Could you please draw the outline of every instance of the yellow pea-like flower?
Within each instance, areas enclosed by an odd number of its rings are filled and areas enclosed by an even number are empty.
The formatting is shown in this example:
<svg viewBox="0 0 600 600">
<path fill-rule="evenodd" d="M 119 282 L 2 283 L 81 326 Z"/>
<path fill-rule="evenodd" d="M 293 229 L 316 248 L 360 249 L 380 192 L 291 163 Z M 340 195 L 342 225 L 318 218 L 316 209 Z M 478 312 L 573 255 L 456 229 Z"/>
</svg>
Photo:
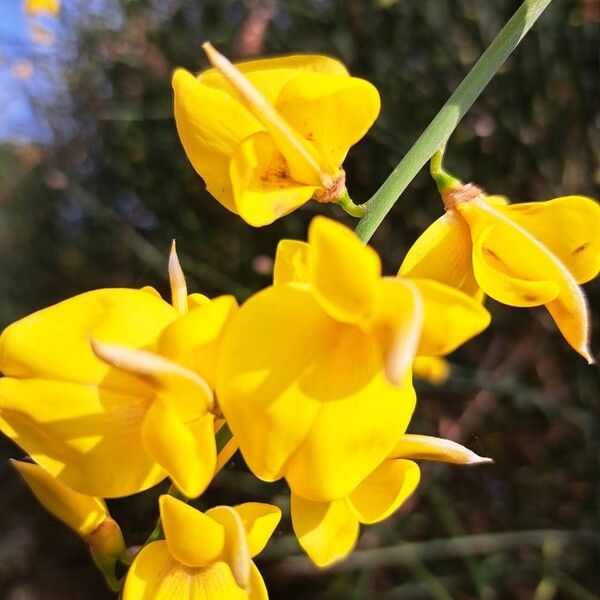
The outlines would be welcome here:
<svg viewBox="0 0 600 600">
<path fill-rule="evenodd" d="M 159 500 L 161 518 L 166 539 L 153 542 L 143 548 L 136 557 L 127 574 L 122 594 L 124 600 L 179 600 L 183 598 L 191 600 L 267 600 L 268 596 L 263 580 L 252 558 L 262 551 L 278 524 L 281 516 L 280 508 L 267 504 L 247 503 L 233 507 L 218 506 L 203 513 L 171 496 L 162 495 Z"/>
<path fill-rule="evenodd" d="M 118 586 L 115 574 L 115 565 L 118 559 L 126 554 L 126 548 L 122 533 L 117 523 L 111 517 L 104 501 L 100 498 L 79 493 L 53 477 L 39 465 L 21 461 L 11 460 L 12 464 L 23 478 L 42 505 L 52 514 L 76 532 L 88 543 L 95 562 L 105 573 L 110 584 Z"/>
<path fill-rule="evenodd" d="M 25 0 L 24 8 L 26 13 L 32 14 L 43 13 L 47 13 L 53 15 L 57 15 L 60 11 L 60 0 Z"/>
<path fill-rule="evenodd" d="M 363 137 L 378 116 L 380 105 L 379 93 L 369 82 L 351 76 L 340 62 L 324 56 L 302 55 L 248 61 L 234 66 L 207 43 L 204 48 L 214 68 L 195 76 L 183 69 L 176 70 L 173 77 L 175 119 L 178 132 L 188 158 L 206 184 L 208 190 L 221 204 L 253 226 L 267 225 L 313 198 L 323 202 L 335 201 L 345 196 L 345 178 L 342 163 L 350 147 Z"/>
<path fill-rule="evenodd" d="M 510 204 L 500 197 L 487 197 L 475 186 L 457 184 L 442 191 L 447 213 L 433 223 L 411 247 L 398 273 L 406 277 L 431 278 L 473 295 L 483 292 L 501 303 L 518 307 L 528 307 L 545 305 L 567 342 L 590 363 L 594 362 L 588 344 L 589 316 L 585 297 L 579 286 L 595 277 L 600 270 L 600 206 L 592 199 L 580 196 L 568 196 L 542 202 Z"/>
<path fill-rule="evenodd" d="M 10 460 L 12 464 L 22 477 L 43 506 L 52 514 L 84 538 L 96 531 L 108 516 L 108 511 L 103 499 L 82 494 L 73 490 L 52 476 L 38 465 L 22 461 Z"/>
<path fill-rule="evenodd" d="M 405 430 L 414 408 L 415 397 L 411 382 L 411 364 L 415 354 L 433 355 L 448 352 L 487 326 L 490 317 L 481 304 L 459 292 L 435 282 L 382 278 L 379 258 L 373 249 L 363 245 L 350 229 L 323 217 L 316 217 L 309 226 L 308 243 L 286 240 L 280 242 L 275 263 L 274 285 L 251 297 L 233 317 L 224 336 L 216 391 L 220 405 L 248 465 L 258 477 L 269 482 L 285 476 L 293 492 L 313 501 L 328 501 L 345 497 L 385 459 Z M 445 318 L 444 327 L 438 327 L 440 318 Z"/>
<path fill-rule="evenodd" d="M 168 476 L 186 496 L 195 497 L 202 493 L 213 478 L 217 464 L 215 437 L 215 407 L 213 390 L 221 333 L 237 306 L 233 297 L 222 297 L 211 301 L 194 293 L 183 304 L 180 293 L 182 282 L 176 276 L 177 269 L 172 265 L 170 272 L 176 308 L 161 299 L 154 290 L 106 289 L 87 292 L 37 312 L 9 326 L 0 337 L 0 369 L 5 375 L 0 381 L 0 429 L 54 477 L 79 492 L 98 497 L 119 497 L 145 490 Z"/>
<path fill-rule="evenodd" d="M 346 557 L 352 550 L 357 541 L 361 524 L 372 524 L 384 520 L 397 510 L 415 492 L 420 480 L 420 468 L 412 459 L 426 459 L 466 465 L 489 463 L 491 459 L 480 456 L 459 444 L 448 440 L 426 436 L 406 434 L 402 436 L 388 456 L 345 497 L 329 502 L 318 502 L 304 498 L 292 491 L 291 500 L 291 513 L 294 530 L 302 547 L 317 566 L 325 567 Z"/>
<path fill-rule="evenodd" d="M 441 385 L 447 380 L 450 375 L 451 368 L 447 360 L 438 356 L 416 356 L 413 365 L 413 377 L 424 379 L 434 385 Z"/>
</svg>

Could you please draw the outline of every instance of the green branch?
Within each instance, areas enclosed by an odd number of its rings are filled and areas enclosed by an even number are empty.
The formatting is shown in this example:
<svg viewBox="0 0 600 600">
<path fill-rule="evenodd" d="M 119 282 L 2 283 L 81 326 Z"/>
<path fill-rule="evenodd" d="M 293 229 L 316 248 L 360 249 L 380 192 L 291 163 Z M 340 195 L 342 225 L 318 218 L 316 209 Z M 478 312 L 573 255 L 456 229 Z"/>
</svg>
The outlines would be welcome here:
<svg viewBox="0 0 600 600">
<path fill-rule="evenodd" d="M 408 185 L 437 150 L 443 146 L 458 124 L 495 74 L 552 0 L 525 0 L 481 57 L 415 143 L 379 189 L 368 202 L 367 211 L 356 227 L 356 234 L 366 243 Z"/>
</svg>

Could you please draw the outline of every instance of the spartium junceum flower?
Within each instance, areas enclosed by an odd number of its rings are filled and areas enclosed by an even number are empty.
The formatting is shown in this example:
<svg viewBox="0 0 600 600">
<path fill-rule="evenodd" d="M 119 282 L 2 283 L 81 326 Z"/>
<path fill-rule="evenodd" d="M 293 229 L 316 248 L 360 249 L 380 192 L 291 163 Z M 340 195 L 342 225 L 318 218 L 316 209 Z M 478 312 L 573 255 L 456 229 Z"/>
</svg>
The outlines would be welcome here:
<svg viewBox="0 0 600 600">
<path fill-rule="evenodd" d="M 123 590 L 123 600 L 231 600 L 267 600 L 268 596 L 263 580 L 252 558 L 262 551 L 278 524 L 281 514 L 278 508 L 269 504 L 247 503 L 232 507 L 220 506 L 202 512 L 171 496 L 164 495 L 159 498 L 161 521 L 166 539 L 152 542 L 143 548 L 136 557 L 128 572 Z"/>
<path fill-rule="evenodd" d="M 201 494 L 213 478 L 217 462 L 215 439 L 215 418 L 218 414 L 213 393 L 217 355 L 222 330 L 237 306 L 233 298 L 225 296 L 211 300 L 195 293 L 188 297 L 179 264 L 173 251 L 170 263 L 173 304 L 166 302 L 152 289 L 101 289 L 81 294 L 39 311 L 10 325 L 0 336 L 0 369 L 4 375 L 0 382 L 0 429 L 54 477 L 81 493 L 106 498 L 124 496 L 145 490 L 169 476 L 180 491 L 190 498 Z"/>
<path fill-rule="evenodd" d="M 442 195 L 446 213 L 429 227 L 410 249 L 400 268 L 399 274 L 406 277 L 426 277 L 448 284 L 469 294 L 477 295 L 481 291 L 499 302 L 516 307 L 529 307 L 545 305 L 567 342 L 590 363 L 594 362 L 589 347 L 589 318 L 586 297 L 578 285 L 593 279 L 600 270 L 600 207 L 596 201 L 582 196 L 567 196 L 539 202 L 509 204 L 504 197 L 487 196 L 473 184 L 464 184 L 440 170 L 441 157 L 437 154 L 432 161 L 432 172 Z"/>
<path fill-rule="evenodd" d="M 361 524 L 373 524 L 384 520 L 401 507 L 416 489 L 420 480 L 420 470 L 414 459 L 434 460 L 463 465 L 472 465 L 492 462 L 489 458 L 482 457 L 461 445 L 450 440 L 420 435 L 405 434 L 401 436 L 388 456 L 345 497 L 329 502 L 319 502 L 306 499 L 292 492 L 291 499 L 291 514 L 294 530 L 302 547 L 317 566 L 325 567 L 346 557 L 352 550 L 358 538 Z"/>
<path fill-rule="evenodd" d="M 60 0 L 24 0 L 24 6 L 25 12 L 31 14 L 46 13 L 52 15 L 57 15 L 60 11 Z"/>
<path fill-rule="evenodd" d="M 251 297 L 234 316 L 224 334 L 216 395 L 229 425 L 251 470 L 262 480 L 272 481 L 285 476 L 293 492 L 312 501 L 328 501 L 346 497 L 388 456 L 405 430 L 413 411 L 415 397 L 411 382 L 411 364 L 415 354 L 432 355 L 448 352 L 486 327 L 490 317 L 478 302 L 453 289 L 434 282 L 381 277 L 380 259 L 372 248 L 363 245 L 351 230 L 324 217 L 316 217 L 309 226 L 308 243 L 285 240 L 279 244 L 275 266 L 275 284 Z"/>
<path fill-rule="evenodd" d="M 48 511 L 72 529 L 88 543 L 94 561 L 104 573 L 110 586 L 114 589 L 119 589 L 119 584 L 114 571 L 117 560 L 122 559 L 126 553 L 125 543 L 119 526 L 111 517 L 103 500 L 77 492 L 55 478 L 41 467 L 33 463 L 11 460 L 11 462 L 40 502 Z"/>
<path fill-rule="evenodd" d="M 221 204 L 254 226 L 266 225 L 297 208 L 312 198 L 322 202 L 338 202 L 350 212 L 360 210 L 348 198 L 342 164 L 350 147 L 365 135 L 379 114 L 380 102 L 377 90 L 368 82 L 351 76 L 340 62 L 324 56 L 302 55 L 256 60 L 233 65 L 207 42 L 203 47 L 214 68 L 195 76 L 183 69 L 176 70 L 173 77 L 175 119 L 179 135 L 189 160 L 205 182 L 208 190 Z"/>
</svg>

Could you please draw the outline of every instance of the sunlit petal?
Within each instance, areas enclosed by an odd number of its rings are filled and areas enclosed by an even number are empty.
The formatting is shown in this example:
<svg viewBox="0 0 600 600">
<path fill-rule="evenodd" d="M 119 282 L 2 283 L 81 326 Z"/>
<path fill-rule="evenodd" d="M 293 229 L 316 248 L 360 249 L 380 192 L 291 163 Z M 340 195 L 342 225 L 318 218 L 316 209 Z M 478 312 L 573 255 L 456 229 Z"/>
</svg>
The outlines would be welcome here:
<svg viewBox="0 0 600 600">
<path fill-rule="evenodd" d="M 96 385 L 102 382 L 113 390 L 128 393 L 147 394 L 148 387 L 137 377 L 115 370 L 95 356 L 90 345 L 90 336 L 105 342 L 135 348 L 153 349 L 160 332 L 178 315 L 175 309 L 158 297 L 143 290 L 125 289 L 101 289 L 78 295 L 36 312 L 10 325 L 0 336 L 0 369 L 7 377 L 36 377 L 70 382 Z"/>
<path fill-rule="evenodd" d="M 300 544 L 314 563 L 320 567 L 325 567 L 345 558 L 352 550 L 359 535 L 359 522 L 349 509 L 344 499 L 331 502 L 316 502 L 305 499 L 293 493 L 291 493 L 291 512 L 293 528 Z"/>
<path fill-rule="evenodd" d="M 256 118 L 238 101 L 225 92 L 204 85 L 190 73 L 183 69 L 177 69 L 173 75 L 174 101 L 174 114 L 178 133 L 188 158 L 198 173 L 205 181 L 208 191 L 229 210 L 236 212 L 229 177 L 229 163 L 235 149 L 242 140 L 263 128 Z"/>
<path fill-rule="evenodd" d="M 321 166 L 327 173 L 335 173 L 340 167 L 350 147 L 363 137 L 378 116 L 380 107 L 379 95 L 375 87 L 367 81 L 357 78 L 317 73 L 304 72 L 289 81 L 281 90 L 276 103 L 276 108 L 289 123 L 305 138 L 311 141 L 318 153 Z"/>
<path fill-rule="evenodd" d="M 470 295 L 475 295 L 480 288 L 474 278 L 471 255 L 472 244 L 470 231 L 468 225 L 456 210 L 451 210 L 438 219 L 426 229 L 409 250 L 399 270 L 399 275 L 405 277 L 435 280 L 460 290 Z"/>
<path fill-rule="evenodd" d="M 282 89 L 288 82 L 304 72 L 311 72 L 331 75 L 348 76 L 348 72 L 342 63 L 332 58 L 319 55 L 292 55 L 280 57 L 266 58 L 236 63 L 236 68 L 259 89 L 268 101 L 274 105 Z M 228 93 L 241 102 L 241 96 L 217 69 L 211 68 L 201 73 L 198 77 L 199 81 L 208 86 Z"/>
<path fill-rule="evenodd" d="M 261 226 L 269 224 L 308 201 L 319 187 L 300 183 L 293 177 L 283 156 L 268 133 L 258 132 L 243 140 L 235 149 L 230 163 L 229 172 L 234 198 L 235 210 L 248 224 L 255 226 Z"/>
<path fill-rule="evenodd" d="M 508 206 L 501 211 L 525 229 L 545 246 L 568 268 L 579 284 L 584 283 L 596 277 L 600 271 L 600 205 L 592 199 L 580 196 L 568 196 L 542 202 L 521 203 Z"/>
<path fill-rule="evenodd" d="M 214 435 L 213 416 L 209 414 L 189 424 L 183 423 L 169 403 L 160 399 L 155 400 L 147 412 L 143 423 L 142 432 L 147 451 L 165 470 L 178 488 L 188 497 L 194 498 L 200 495 L 208 486 L 214 475 L 216 463 L 216 449 Z"/>
<path fill-rule="evenodd" d="M 136 557 L 127 574 L 123 591 L 123 600 L 247 600 L 248 596 L 246 592 L 237 586 L 229 566 L 223 562 L 214 563 L 207 568 L 190 568 L 185 566 L 171 556 L 166 542 L 161 540 L 145 546 Z"/>
<path fill-rule="evenodd" d="M 295 282 L 300 283 L 308 283 L 307 261 L 309 245 L 305 242 L 294 240 L 283 239 L 278 243 L 275 260 L 273 276 L 273 284 L 282 284 Z"/>
<path fill-rule="evenodd" d="M 314 295 L 322 306 L 336 320 L 349 323 L 356 323 L 365 320 L 372 314 L 377 297 L 377 287 L 381 272 L 381 264 L 378 256 L 374 250 L 365 246 L 351 230 L 337 222 L 321 217 L 315 217 L 309 227 L 308 239 L 309 243 L 308 258 L 309 275 Z"/>
<path fill-rule="evenodd" d="M 215 520 L 189 505 L 169 495 L 162 495 L 159 499 L 161 520 L 168 548 L 171 555 L 184 565 L 191 567 L 205 567 L 214 562 L 222 555 L 225 545 L 225 528 Z"/>
<path fill-rule="evenodd" d="M 410 434 L 405 434 L 399 439 L 398 443 L 392 452 L 390 456 L 394 458 L 404 458 L 434 460 L 450 463 L 465 465 L 479 464 L 492 462 L 492 459 L 480 456 L 471 450 L 451 440 L 429 436 Z"/>
<path fill-rule="evenodd" d="M 389 382 L 395 385 L 401 384 L 405 379 L 416 353 L 422 333 L 424 312 L 423 299 L 417 287 L 411 280 L 395 278 L 386 278 L 378 282 L 378 298 L 373 320 L 370 325 L 371 330 L 378 340 L 384 356 L 384 366 L 385 374 Z"/>
<path fill-rule="evenodd" d="M 207 42 L 203 47 L 211 63 L 236 90 L 247 108 L 270 134 L 276 147 L 283 155 L 294 180 L 309 185 L 328 185 L 323 176 L 316 151 L 309 142 L 297 133 L 255 85 L 241 73 L 230 61 L 217 51 Z"/>
<path fill-rule="evenodd" d="M 461 213 L 470 224 L 474 241 L 473 256 L 475 275 L 482 289 L 488 294 L 501 302 L 516 306 L 531 306 L 545 304 L 568 343 L 590 362 L 594 362 L 588 347 L 588 312 L 586 300 L 574 277 L 564 264 L 544 245 L 514 221 L 510 220 L 502 211 L 483 202 L 466 202 L 458 205 Z"/>
<path fill-rule="evenodd" d="M 389 384 L 383 373 L 380 355 L 368 337 L 349 331 L 346 336 L 341 335 L 338 342 L 322 359 L 327 371 L 316 372 L 313 384 L 323 399 L 319 413 L 297 452 L 290 458 L 285 475 L 292 490 L 305 498 L 320 501 L 328 501 L 346 496 L 388 456 L 398 438 L 406 429 L 415 406 L 415 396 L 409 375 L 401 387 Z"/>
<path fill-rule="evenodd" d="M 253 502 L 249 502 L 233 507 L 241 517 L 246 533 L 250 556 L 254 557 L 263 550 L 278 524 L 281 518 L 281 511 L 278 507 L 267 504 Z"/>
<path fill-rule="evenodd" d="M 242 307 L 228 327 L 223 343 L 217 390 L 220 405 L 235 436 L 238 440 L 245 460 L 256 475 L 266 481 L 280 478 L 286 462 L 304 438 L 319 410 L 321 399 L 313 394 L 326 382 L 326 376 L 319 381 L 319 363 L 335 336 L 336 326 L 323 312 L 308 291 L 284 285 L 265 289 L 251 297 Z"/>
<path fill-rule="evenodd" d="M 104 501 L 100 498 L 85 495 L 75 491 L 59 481 L 38 465 L 21 461 L 10 460 L 11 464 L 19 473 L 44 507 L 51 513 L 74 530 L 84 538 L 97 529 L 106 519 L 108 512 Z"/>
<path fill-rule="evenodd" d="M 79 492 L 98 497 L 121 497 L 144 490 L 164 479 L 165 473 L 147 453 L 141 435 L 141 425 L 150 399 L 94 386 L 35 379 L 19 380 L 6 377 L 0 380 L 0 429 L 52 475 Z M 120 460 L 119 468 L 115 469 L 115 460 Z"/>
<path fill-rule="evenodd" d="M 451 287 L 432 280 L 420 279 L 410 280 L 416 285 L 422 297 L 424 312 L 423 327 L 417 354 L 423 356 L 435 356 L 448 354 L 485 329 L 491 321 L 491 316 L 481 303 L 470 296 Z"/>
<path fill-rule="evenodd" d="M 164 330 L 157 344 L 157 352 L 175 362 L 200 375 L 213 390 L 216 383 L 216 374 L 218 357 L 224 329 L 238 308 L 237 302 L 233 296 L 221 296 L 192 309 L 183 317 L 176 320 Z"/>
<path fill-rule="evenodd" d="M 386 460 L 372 473 L 348 496 L 347 501 L 349 507 L 361 523 L 370 524 L 378 522 L 385 519 L 398 509 L 412 494 L 416 489 L 420 480 L 420 470 L 416 463 L 408 460 Z"/>
<path fill-rule="evenodd" d="M 217 506 L 206 511 L 206 515 L 210 517 L 222 525 L 225 530 L 225 543 L 223 551 L 224 558 L 230 567 L 237 585 L 245 590 L 249 590 L 251 578 L 251 566 L 252 564 L 246 531 L 244 525 L 241 515 L 233 508 L 229 506 Z"/>
</svg>

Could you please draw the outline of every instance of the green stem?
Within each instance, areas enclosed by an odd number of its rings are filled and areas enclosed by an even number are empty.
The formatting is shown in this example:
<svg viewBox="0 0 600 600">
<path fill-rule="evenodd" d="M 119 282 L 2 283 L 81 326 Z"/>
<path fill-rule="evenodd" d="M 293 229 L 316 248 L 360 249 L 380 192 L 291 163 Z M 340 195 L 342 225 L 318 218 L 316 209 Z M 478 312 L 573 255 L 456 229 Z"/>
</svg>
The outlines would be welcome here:
<svg viewBox="0 0 600 600">
<path fill-rule="evenodd" d="M 421 169 L 439 148 L 443 146 L 460 121 L 497 71 L 510 55 L 552 0 L 525 0 L 513 16 L 507 23 L 415 143 L 379 189 L 368 202 L 368 210 L 355 229 L 357 234 L 366 244 L 399 197 Z"/>
<path fill-rule="evenodd" d="M 462 182 L 445 171 L 442 165 L 444 150 L 442 149 L 436 152 L 432 157 L 430 163 L 430 173 L 436 184 L 439 192 L 443 195 L 448 190 L 460 186 Z"/>
<path fill-rule="evenodd" d="M 354 217 L 360 218 L 364 216 L 367 210 L 367 204 L 362 204 L 358 205 L 354 203 L 350 197 L 348 192 L 345 187 L 342 195 L 334 202 L 337 204 L 348 214 Z"/>
</svg>

